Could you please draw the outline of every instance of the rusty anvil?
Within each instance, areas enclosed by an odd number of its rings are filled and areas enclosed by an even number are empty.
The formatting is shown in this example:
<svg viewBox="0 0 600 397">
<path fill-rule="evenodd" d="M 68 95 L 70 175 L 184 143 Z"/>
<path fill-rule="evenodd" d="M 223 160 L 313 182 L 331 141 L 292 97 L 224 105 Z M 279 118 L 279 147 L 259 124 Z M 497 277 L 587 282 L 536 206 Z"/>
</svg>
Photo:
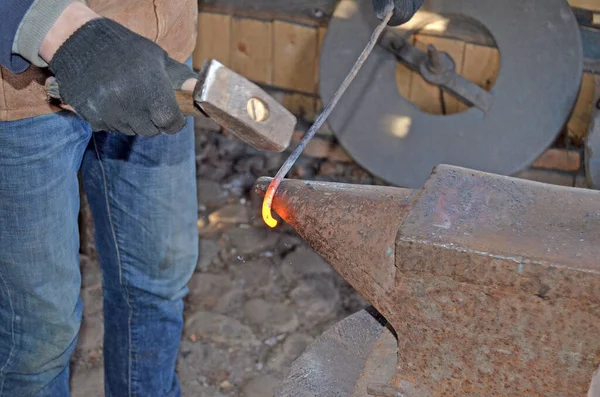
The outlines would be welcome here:
<svg viewBox="0 0 600 397">
<path fill-rule="evenodd" d="M 176 89 L 175 94 L 180 108 L 186 116 L 209 117 L 242 140 L 259 150 L 281 152 L 285 150 L 289 145 L 297 122 L 296 117 L 281 104 L 259 87 L 244 77 L 232 71 L 214 59 L 208 59 L 200 70 L 198 81 L 193 92 Z M 59 88 L 55 78 L 51 77 L 46 82 L 45 87 L 48 97 L 61 100 Z M 62 106 L 67 109 L 74 110 L 68 106 Z"/>
<path fill-rule="evenodd" d="M 390 187 L 284 180 L 273 199 L 273 209 L 380 313 L 394 329 L 397 337 L 397 362 L 394 376 L 386 387 L 386 396 L 585 396 L 594 372 L 600 364 L 600 191 L 555 186 L 440 164 L 420 190 L 413 190 Z M 254 191 L 263 196 L 271 178 L 259 178 Z M 298 372 L 290 381 L 305 384 Z M 305 367 L 302 376 L 313 376 L 313 371 Z M 366 390 L 347 396 L 367 396 Z M 332 366 L 341 365 L 328 359 L 322 361 Z"/>
</svg>

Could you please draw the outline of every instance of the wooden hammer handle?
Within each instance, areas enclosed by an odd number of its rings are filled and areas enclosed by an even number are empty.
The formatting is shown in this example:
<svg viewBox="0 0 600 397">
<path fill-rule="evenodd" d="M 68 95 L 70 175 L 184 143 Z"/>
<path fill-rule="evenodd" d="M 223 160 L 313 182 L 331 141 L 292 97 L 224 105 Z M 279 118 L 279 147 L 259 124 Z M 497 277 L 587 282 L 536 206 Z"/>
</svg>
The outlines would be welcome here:
<svg viewBox="0 0 600 397">
<path fill-rule="evenodd" d="M 185 116 L 202 117 L 207 117 L 196 105 L 194 99 L 194 93 L 191 91 L 179 90 L 175 90 L 175 95 L 180 109 L 184 114 Z"/>
<path fill-rule="evenodd" d="M 175 96 L 180 109 L 185 116 L 202 117 L 207 117 L 202 111 L 201 112 L 195 104 L 192 91 L 179 90 L 175 90 Z M 74 109 L 69 105 L 65 104 L 62 100 L 57 82 L 54 77 L 49 77 L 45 83 L 45 89 L 48 97 L 61 101 L 59 106 L 64 109 L 76 113 Z"/>
</svg>

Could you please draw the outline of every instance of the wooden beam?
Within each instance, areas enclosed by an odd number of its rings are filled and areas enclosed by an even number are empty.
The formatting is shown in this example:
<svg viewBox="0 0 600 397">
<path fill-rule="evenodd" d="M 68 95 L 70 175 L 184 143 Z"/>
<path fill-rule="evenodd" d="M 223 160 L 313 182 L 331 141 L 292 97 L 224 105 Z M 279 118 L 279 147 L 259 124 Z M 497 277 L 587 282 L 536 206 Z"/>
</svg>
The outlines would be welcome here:
<svg viewBox="0 0 600 397">
<path fill-rule="evenodd" d="M 274 49 L 273 84 L 278 87 L 311 94 L 315 92 L 315 64 L 317 56 L 318 36 L 318 32 L 317 28 L 298 25 L 285 22 L 275 21 L 273 24 L 273 35 Z"/>
<path fill-rule="evenodd" d="M 231 20 L 231 16 L 201 12 L 198 17 L 198 26 L 197 45 L 193 54 L 193 66 L 196 70 L 200 69 L 206 60 L 211 58 L 215 59 L 229 68 L 230 62 Z"/>
<path fill-rule="evenodd" d="M 298 22 L 303 21 L 308 24 L 322 24 L 327 22 L 333 13 L 337 0 L 200 0 L 199 5 L 200 9 L 233 14 L 239 16 L 243 16 L 294 21 Z"/>
<path fill-rule="evenodd" d="M 233 18 L 232 25 L 231 64 L 231 69 L 249 79 L 259 83 L 272 84 L 273 76 L 273 48 L 272 23 L 242 18 Z"/>
</svg>

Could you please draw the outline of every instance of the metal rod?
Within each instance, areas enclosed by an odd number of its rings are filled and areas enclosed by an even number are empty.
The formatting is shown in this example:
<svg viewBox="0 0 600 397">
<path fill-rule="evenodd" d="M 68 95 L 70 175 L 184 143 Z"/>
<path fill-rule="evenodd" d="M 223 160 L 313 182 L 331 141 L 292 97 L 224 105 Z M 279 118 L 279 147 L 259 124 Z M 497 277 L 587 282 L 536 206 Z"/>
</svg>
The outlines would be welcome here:
<svg viewBox="0 0 600 397">
<path fill-rule="evenodd" d="M 391 1 L 386 11 L 385 17 L 373 32 L 368 43 L 358 58 L 353 67 L 336 92 L 331 100 L 302 139 L 274 177 L 268 188 L 263 202 L 262 213 L 264 221 L 271 227 L 277 226 L 277 221 L 272 217 L 271 208 L 272 201 L 278 187 L 285 176 L 289 171 L 308 143 L 323 124 L 339 100 L 356 76 L 377 43 L 380 36 L 384 30 L 392 16 L 394 7 Z"/>
</svg>

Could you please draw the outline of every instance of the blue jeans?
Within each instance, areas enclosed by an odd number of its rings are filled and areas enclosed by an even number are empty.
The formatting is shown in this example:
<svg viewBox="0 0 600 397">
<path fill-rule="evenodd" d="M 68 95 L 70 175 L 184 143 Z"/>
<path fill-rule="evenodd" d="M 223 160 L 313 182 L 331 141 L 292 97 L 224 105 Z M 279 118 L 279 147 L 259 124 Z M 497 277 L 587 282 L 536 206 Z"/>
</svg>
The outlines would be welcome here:
<svg viewBox="0 0 600 397">
<path fill-rule="evenodd" d="M 196 266 L 198 242 L 193 120 L 177 135 L 147 138 L 105 133 L 92 133 L 87 123 L 71 113 L 62 112 L 11 122 L 0 122 L 0 397 L 42 396 L 55 397 L 69 396 L 69 359 L 76 344 L 81 318 L 78 218 L 79 202 L 77 173 L 81 170 L 84 187 L 94 216 L 96 239 L 103 275 L 105 387 L 107 396 L 180 396 L 180 390 L 175 367 L 182 329 L 183 298 L 187 291 L 187 284 Z"/>
</svg>

